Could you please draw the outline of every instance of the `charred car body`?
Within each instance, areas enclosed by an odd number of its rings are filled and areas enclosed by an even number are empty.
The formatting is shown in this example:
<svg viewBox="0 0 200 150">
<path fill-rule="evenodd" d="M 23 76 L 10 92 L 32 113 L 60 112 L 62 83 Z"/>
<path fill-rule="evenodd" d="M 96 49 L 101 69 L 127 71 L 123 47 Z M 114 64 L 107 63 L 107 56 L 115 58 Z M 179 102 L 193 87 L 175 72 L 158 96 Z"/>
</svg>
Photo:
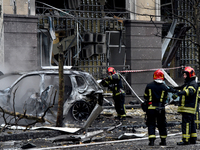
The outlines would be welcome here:
<svg viewBox="0 0 200 150">
<path fill-rule="evenodd" d="M 12 111 L 29 114 L 35 116 L 41 116 L 44 112 L 49 106 L 54 105 L 48 112 L 46 116 L 50 121 L 55 122 L 56 119 L 58 106 L 59 74 L 58 70 L 43 70 L 41 71 L 36 71 L 24 73 L 17 73 L 7 74 L 0 76 L 0 106 L 5 110 Z M 64 98 L 63 115 L 65 121 L 82 121 L 86 120 L 97 103 L 102 105 L 103 97 L 102 98 L 103 90 L 96 81 L 90 74 L 86 72 L 68 69 L 64 71 Z"/>
</svg>

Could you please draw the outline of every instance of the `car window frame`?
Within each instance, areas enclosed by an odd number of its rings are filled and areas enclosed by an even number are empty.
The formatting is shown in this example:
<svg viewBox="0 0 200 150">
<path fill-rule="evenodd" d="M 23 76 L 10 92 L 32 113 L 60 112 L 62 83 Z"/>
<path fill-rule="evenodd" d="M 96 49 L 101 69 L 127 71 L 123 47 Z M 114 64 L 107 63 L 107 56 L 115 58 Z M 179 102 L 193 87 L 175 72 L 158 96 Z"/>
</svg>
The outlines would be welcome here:
<svg viewBox="0 0 200 150">
<path fill-rule="evenodd" d="M 75 75 L 70 76 L 73 78 L 70 78 L 74 80 L 76 85 L 74 85 L 74 88 L 78 90 L 79 93 L 83 93 L 87 90 L 88 86 L 88 82 L 87 81 L 84 77 L 85 76 L 75 74 Z M 76 79 L 77 76 L 82 78 L 84 81 L 84 87 L 80 86 L 79 87 Z M 73 83 L 74 83 L 74 82 L 73 81 Z"/>
</svg>

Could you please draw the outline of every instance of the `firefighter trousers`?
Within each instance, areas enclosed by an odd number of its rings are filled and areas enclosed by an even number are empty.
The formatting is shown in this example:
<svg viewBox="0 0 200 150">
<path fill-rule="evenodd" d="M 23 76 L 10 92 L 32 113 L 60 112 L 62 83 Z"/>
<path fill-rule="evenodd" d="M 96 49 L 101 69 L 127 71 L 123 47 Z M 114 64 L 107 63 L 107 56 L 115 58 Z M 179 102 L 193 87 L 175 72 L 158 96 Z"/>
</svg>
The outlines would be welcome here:
<svg viewBox="0 0 200 150">
<path fill-rule="evenodd" d="M 200 129 L 200 121 L 199 108 L 199 101 L 197 104 L 196 114 L 195 115 L 195 119 L 196 129 Z"/>
<path fill-rule="evenodd" d="M 192 141 L 196 141 L 197 137 L 196 128 L 195 122 L 194 119 L 195 121 L 195 116 L 194 114 L 186 113 L 182 113 L 182 140 L 185 142 L 190 142 L 192 139 Z"/>
<path fill-rule="evenodd" d="M 121 94 L 114 96 L 113 97 L 115 104 L 115 108 L 117 113 L 119 117 L 125 117 L 126 115 L 125 104 L 124 106 L 125 100 L 125 95 L 126 94 L 122 93 Z"/>
<path fill-rule="evenodd" d="M 154 138 L 156 138 L 155 133 L 155 132 L 156 125 L 159 131 L 160 137 L 162 139 L 166 139 L 167 135 L 167 131 L 166 127 L 167 123 L 166 122 L 165 111 L 164 109 L 160 111 L 159 111 L 155 109 L 148 109 L 147 112 L 147 125 L 148 129 L 149 139 Z"/>
</svg>

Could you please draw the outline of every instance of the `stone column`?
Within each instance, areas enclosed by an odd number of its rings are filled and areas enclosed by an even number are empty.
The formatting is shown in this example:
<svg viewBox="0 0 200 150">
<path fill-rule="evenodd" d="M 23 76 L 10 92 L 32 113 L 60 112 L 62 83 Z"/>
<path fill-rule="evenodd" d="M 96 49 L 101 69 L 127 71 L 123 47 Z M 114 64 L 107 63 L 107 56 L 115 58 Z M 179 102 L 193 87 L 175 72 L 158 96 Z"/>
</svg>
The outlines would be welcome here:
<svg viewBox="0 0 200 150">
<path fill-rule="evenodd" d="M 21 71 L 21 70 L 25 71 L 29 70 L 33 70 L 39 67 L 40 67 L 38 63 L 38 59 L 37 40 L 37 28 L 38 18 L 34 16 L 13 15 L 5 15 L 4 13 L 4 52 L 5 64 L 7 69 L 11 69 L 8 71 Z"/>
<path fill-rule="evenodd" d="M 145 70 L 150 69 L 159 68 L 162 66 L 161 57 L 161 36 L 162 22 L 155 22 L 153 23 L 149 21 L 141 21 L 131 20 L 129 21 L 125 21 L 126 33 L 126 54 L 127 58 L 126 61 L 126 65 L 130 65 L 130 69 L 133 70 Z M 145 72 L 141 72 L 129 73 L 128 77 L 128 81 L 135 92 L 141 97 L 143 96 L 145 88 L 147 83 L 153 81 L 153 75 L 154 71 L 143 71 Z"/>
</svg>

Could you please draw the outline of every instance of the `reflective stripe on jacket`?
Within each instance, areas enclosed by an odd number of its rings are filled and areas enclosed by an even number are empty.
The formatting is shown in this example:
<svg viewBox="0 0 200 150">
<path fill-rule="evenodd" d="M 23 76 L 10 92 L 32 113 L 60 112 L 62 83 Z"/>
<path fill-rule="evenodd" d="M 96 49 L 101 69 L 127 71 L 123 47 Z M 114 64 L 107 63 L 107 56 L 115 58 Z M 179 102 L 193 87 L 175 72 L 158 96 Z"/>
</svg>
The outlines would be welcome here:
<svg viewBox="0 0 200 150">
<path fill-rule="evenodd" d="M 113 96 L 117 96 L 123 93 L 125 93 L 123 89 L 122 91 L 123 88 L 121 79 L 120 75 L 116 73 L 116 74 L 111 75 L 105 78 L 103 83 L 102 85 L 109 88 L 112 92 L 113 94 Z"/>
<path fill-rule="evenodd" d="M 183 85 L 183 87 L 182 91 L 185 91 L 185 94 L 180 96 L 180 99 L 178 108 L 178 112 L 181 113 L 188 113 L 195 114 L 196 112 L 198 100 L 198 96 L 199 92 L 198 85 L 195 80 L 195 78 L 191 78 L 190 80 Z"/>
<path fill-rule="evenodd" d="M 147 104 L 148 104 L 148 109 L 155 109 L 159 107 L 163 107 L 164 109 L 164 105 L 167 99 L 168 92 L 168 88 L 162 83 L 158 83 L 154 81 L 148 84 L 147 85 L 145 89 L 144 98 L 145 99 Z"/>
</svg>

